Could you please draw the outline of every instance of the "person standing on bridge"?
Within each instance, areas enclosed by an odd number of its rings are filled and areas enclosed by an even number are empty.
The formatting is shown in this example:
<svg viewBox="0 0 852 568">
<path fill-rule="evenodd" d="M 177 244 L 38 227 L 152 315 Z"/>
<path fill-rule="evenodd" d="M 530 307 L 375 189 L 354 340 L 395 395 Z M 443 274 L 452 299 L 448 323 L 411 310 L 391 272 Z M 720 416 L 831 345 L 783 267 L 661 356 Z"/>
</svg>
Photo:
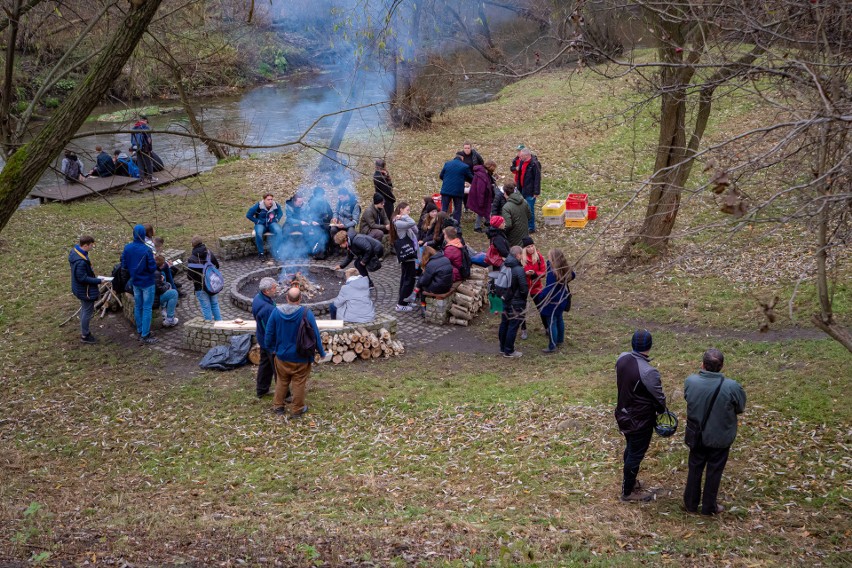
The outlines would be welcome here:
<svg viewBox="0 0 852 568">
<path fill-rule="evenodd" d="M 136 148 L 138 159 L 138 165 L 141 172 L 141 182 L 153 183 L 158 180 L 153 177 L 153 152 L 152 137 L 148 123 L 148 118 L 146 114 L 141 114 L 138 121 L 134 125 L 132 129 L 131 142 L 131 146 Z"/>
</svg>

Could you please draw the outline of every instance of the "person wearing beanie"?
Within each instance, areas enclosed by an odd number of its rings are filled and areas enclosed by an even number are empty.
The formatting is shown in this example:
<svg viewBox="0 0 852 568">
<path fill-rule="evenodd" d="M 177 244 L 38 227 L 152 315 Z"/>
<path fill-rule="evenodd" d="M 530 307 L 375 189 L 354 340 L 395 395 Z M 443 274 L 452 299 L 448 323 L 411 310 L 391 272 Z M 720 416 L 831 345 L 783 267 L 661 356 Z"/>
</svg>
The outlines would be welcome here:
<svg viewBox="0 0 852 568">
<path fill-rule="evenodd" d="M 655 495 L 651 492 L 643 490 L 637 478 L 641 463 L 650 444 L 656 422 L 656 415 L 666 410 L 666 400 L 661 383 L 659 371 L 650 364 L 649 352 L 652 346 L 652 335 L 647 329 L 634 331 L 631 343 L 633 351 L 621 353 L 616 364 L 618 398 L 615 416 L 619 429 L 626 439 L 626 447 L 624 453 L 623 479 L 620 500 L 624 502 L 637 502 L 650 501 Z"/>
<path fill-rule="evenodd" d="M 493 215 L 490 219 L 489 226 L 486 230 L 486 234 L 489 239 L 489 251 L 493 247 L 496 251 L 504 260 L 509 255 L 510 247 L 508 239 L 505 230 L 505 221 L 503 217 L 498 215 Z"/>
<path fill-rule="evenodd" d="M 374 188 L 376 195 L 383 197 L 385 210 L 392 212 L 395 210 L 395 204 L 396 200 L 393 191 L 393 182 L 387 168 L 385 160 L 380 158 L 375 161 L 375 170 L 373 178 Z"/>
<path fill-rule="evenodd" d="M 384 239 L 385 235 L 390 231 L 390 224 L 387 213 L 385 210 L 385 199 L 378 193 L 373 195 L 372 204 L 363 211 L 359 227 L 359 233 L 366 235 L 380 242 Z"/>
<path fill-rule="evenodd" d="M 252 302 L 252 313 L 256 322 L 256 340 L 260 350 L 260 360 L 256 377 L 256 396 L 260 398 L 268 395 L 275 375 L 274 352 L 268 344 L 266 337 L 266 327 L 268 320 L 276 306 L 274 299 L 278 293 L 278 283 L 274 278 L 265 277 L 260 280 L 259 289 Z"/>
</svg>

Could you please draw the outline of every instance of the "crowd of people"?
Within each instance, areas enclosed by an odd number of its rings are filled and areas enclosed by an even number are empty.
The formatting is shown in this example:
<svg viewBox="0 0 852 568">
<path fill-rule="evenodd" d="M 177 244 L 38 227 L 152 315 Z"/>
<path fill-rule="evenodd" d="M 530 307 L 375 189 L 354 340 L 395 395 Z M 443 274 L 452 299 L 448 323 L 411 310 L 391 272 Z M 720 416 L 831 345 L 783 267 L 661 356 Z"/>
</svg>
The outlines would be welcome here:
<svg viewBox="0 0 852 568">
<path fill-rule="evenodd" d="M 139 120 L 133 125 L 130 145 L 126 153 L 116 149 L 111 155 L 105 151 L 101 145 L 95 145 L 95 165 L 87 172 L 83 162 L 73 150 L 66 150 L 60 165 L 60 170 L 66 183 L 79 183 L 88 178 L 120 176 L 139 178 L 144 182 L 152 183 L 159 180 L 152 175 L 165 169 L 162 159 L 153 149 L 153 144 L 147 115 L 140 115 Z"/>
</svg>

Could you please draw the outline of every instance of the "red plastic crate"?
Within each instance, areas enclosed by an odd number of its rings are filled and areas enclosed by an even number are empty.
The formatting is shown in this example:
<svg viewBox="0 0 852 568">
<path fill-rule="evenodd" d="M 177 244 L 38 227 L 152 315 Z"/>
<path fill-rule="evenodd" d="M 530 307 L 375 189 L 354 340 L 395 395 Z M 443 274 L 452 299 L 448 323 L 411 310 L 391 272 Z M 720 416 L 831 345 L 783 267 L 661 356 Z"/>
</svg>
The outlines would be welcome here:
<svg viewBox="0 0 852 568">
<path fill-rule="evenodd" d="M 566 200 L 566 210 L 577 210 L 586 209 L 588 205 L 588 194 L 569 194 Z"/>
<path fill-rule="evenodd" d="M 441 201 L 442 203 L 441 195 L 440 193 L 436 193 L 432 195 L 432 197 L 433 201 L 438 208 L 439 212 L 441 208 Z"/>
<path fill-rule="evenodd" d="M 587 215 L 588 220 L 595 220 L 597 217 L 598 210 L 597 206 L 593 206 L 589 205 L 588 208 L 588 217 Z"/>
</svg>

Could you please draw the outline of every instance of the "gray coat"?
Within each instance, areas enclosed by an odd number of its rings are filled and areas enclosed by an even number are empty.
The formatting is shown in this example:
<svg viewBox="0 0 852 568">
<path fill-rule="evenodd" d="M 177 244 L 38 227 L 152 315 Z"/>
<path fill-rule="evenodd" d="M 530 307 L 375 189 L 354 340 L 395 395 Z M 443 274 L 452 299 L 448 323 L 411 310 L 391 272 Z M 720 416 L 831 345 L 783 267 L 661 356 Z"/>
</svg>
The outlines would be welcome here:
<svg viewBox="0 0 852 568">
<path fill-rule="evenodd" d="M 726 448 L 731 446 L 735 439 L 737 431 L 737 415 L 744 411 L 746 403 L 746 394 L 738 382 L 724 377 L 723 373 L 711 372 L 703 370 L 686 378 L 684 388 L 684 397 L 687 403 L 687 416 L 699 424 L 703 421 L 708 406 L 715 390 L 718 386 L 720 379 L 724 381 L 703 431 L 702 440 L 704 446 L 712 448 Z"/>
<path fill-rule="evenodd" d="M 337 309 L 336 319 L 356 323 L 367 323 L 372 322 L 375 318 L 375 309 L 370 295 L 369 284 L 369 279 L 366 277 L 358 277 L 342 285 L 337 297 L 332 302 Z"/>
</svg>

